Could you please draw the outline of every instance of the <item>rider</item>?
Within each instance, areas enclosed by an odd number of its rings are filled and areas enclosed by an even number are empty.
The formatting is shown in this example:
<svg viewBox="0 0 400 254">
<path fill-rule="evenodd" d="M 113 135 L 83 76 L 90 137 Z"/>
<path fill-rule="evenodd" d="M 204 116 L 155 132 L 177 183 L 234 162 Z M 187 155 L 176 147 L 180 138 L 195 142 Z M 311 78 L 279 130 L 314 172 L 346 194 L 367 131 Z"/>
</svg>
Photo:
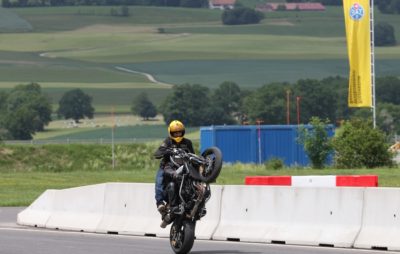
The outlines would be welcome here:
<svg viewBox="0 0 400 254">
<path fill-rule="evenodd" d="M 166 138 L 154 154 L 156 159 L 161 159 L 160 166 L 156 176 L 155 191 L 155 197 L 156 201 L 157 209 L 162 216 L 163 221 L 160 226 L 164 228 L 170 222 L 165 220 L 166 210 L 166 206 L 164 201 L 168 202 L 166 196 L 164 192 L 164 187 L 172 180 L 177 178 L 177 175 L 172 164 L 170 160 L 171 148 L 179 148 L 183 149 L 187 152 L 194 153 L 192 142 L 188 139 L 184 138 L 185 132 L 185 128 L 182 122 L 175 120 L 169 124 L 168 131 L 169 135 L 170 136 Z"/>
</svg>

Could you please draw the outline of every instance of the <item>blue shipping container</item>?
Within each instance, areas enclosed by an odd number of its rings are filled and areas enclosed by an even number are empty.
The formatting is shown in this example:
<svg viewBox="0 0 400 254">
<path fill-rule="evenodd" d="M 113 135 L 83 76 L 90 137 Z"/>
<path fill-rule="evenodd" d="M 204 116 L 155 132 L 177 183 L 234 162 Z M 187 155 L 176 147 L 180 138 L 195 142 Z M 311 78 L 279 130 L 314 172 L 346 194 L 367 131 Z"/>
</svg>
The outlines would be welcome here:
<svg viewBox="0 0 400 254">
<path fill-rule="evenodd" d="M 213 146 L 220 148 L 223 154 L 223 162 L 262 163 L 272 158 L 280 158 L 287 166 L 298 165 L 305 166 L 309 164 L 309 160 L 304 150 L 303 145 L 298 143 L 298 125 L 262 125 L 258 126 L 254 125 L 236 125 L 232 126 L 213 126 L 200 128 L 200 140 L 201 138 L 200 148 L 202 153 L 207 148 Z M 329 137 L 334 135 L 334 128 L 331 124 L 327 129 Z M 305 128 L 312 128 L 309 125 Z M 329 158 L 329 162 L 333 159 Z"/>
</svg>

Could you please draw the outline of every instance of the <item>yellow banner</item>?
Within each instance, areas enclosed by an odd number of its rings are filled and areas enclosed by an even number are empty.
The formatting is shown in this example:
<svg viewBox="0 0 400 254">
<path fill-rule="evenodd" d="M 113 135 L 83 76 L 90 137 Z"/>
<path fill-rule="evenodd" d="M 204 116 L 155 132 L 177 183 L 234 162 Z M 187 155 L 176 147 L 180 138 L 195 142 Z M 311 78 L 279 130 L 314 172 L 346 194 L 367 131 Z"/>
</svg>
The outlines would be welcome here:
<svg viewBox="0 0 400 254">
<path fill-rule="evenodd" d="M 371 50 L 370 27 L 370 0 L 343 0 L 347 42 L 350 69 L 349 80 L 349 92 L 348 101 L 349 107 L 372 107 L 372 95 L 371 72 Z"/>
</svg>

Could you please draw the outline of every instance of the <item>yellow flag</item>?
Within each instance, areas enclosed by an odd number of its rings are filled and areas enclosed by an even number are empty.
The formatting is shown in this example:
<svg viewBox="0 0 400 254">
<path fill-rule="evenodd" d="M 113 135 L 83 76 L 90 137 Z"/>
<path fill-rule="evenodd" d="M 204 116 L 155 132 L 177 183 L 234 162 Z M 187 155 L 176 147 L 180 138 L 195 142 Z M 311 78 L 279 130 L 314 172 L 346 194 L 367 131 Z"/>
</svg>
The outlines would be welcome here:
<svg viewBox="0 0 400 254">
<path fill-rule="evenodd" d="M 348 101 L 349 107 L 372 107 L 372 95 L 371 72 L 371 49 L 370 26 L 370 0 L 343 0 L 347 42 L 350 69 L 349 80 L 349 92 Z"/>
</svg>

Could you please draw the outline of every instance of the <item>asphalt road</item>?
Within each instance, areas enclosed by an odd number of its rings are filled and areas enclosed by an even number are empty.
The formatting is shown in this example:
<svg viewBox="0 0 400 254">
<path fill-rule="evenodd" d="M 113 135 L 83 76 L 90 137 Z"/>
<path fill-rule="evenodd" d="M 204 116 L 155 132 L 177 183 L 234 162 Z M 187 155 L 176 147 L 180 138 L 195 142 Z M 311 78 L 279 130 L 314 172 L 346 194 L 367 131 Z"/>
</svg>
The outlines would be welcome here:
<svg viewBox="0 0 400 254">
<path fill-rule="evenodd" d="M 90 254 L 172 254 L 169 244 L 168 239 L 164 238 L 143 237 L 99 234 L 46 230 L 19 226 L 15 224 L 17 214 L 23 208 L 0 208 L 0 254 Z M 237 242 L 215 241 L 195 241 L 191 254 L 316 254 L 363 254 L 372 253 L 376 254 L 389 253 L 397 253 L 395 252 L 347 249 L 320 247 L 312 247 L 281 245 L 245 243 Z"/>
</svg>

